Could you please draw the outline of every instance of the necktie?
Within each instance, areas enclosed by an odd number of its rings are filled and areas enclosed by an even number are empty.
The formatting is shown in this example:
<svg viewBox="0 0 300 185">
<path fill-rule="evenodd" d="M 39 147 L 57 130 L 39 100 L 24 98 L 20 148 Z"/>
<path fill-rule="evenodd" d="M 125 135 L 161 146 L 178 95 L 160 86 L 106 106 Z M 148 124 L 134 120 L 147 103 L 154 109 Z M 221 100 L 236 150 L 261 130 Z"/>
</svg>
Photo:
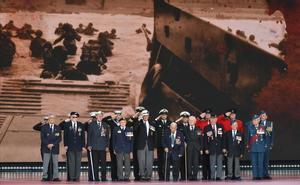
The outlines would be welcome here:
<svg viewBox="0 0 300 185">
<path fill-rule="evenodd" d="M 235 141 L 236 132 L 237 131 L 233 130 L 233 141 Z"/>
<path fill-rule="evenodd" d="M 52 134 L 54 130 L 54 125 L 52 124 L 50 126 Z"/>
<path fill-rule="evenodd" d="M 148 137 L 149 131 L 149 125 L 147 121 L 145 122 L 146 126 L 146 131 Z"/>
<path fill-rule="evenodd" d="M 217 128 L 216 124 L 214 125 L 215 137 L 217 137 Z"/>
<path fill-rule="evenodd" d="M 171 137 L 171 146 L 173 147 L 175 143 L 175 136 L 172 132 Z"/>
</svg>

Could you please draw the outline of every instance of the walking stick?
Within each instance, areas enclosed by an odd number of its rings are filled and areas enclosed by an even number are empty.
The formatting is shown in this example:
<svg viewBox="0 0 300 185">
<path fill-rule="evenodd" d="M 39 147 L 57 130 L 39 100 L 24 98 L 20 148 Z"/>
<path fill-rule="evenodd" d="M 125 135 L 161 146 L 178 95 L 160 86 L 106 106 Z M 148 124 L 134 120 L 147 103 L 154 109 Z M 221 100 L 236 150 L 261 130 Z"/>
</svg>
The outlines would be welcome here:
<svg viewBox="0 0 300 185">
<path fill-rule="evenodd" d="M 49 175 L 49 180 L 53 179 L 53 164 L 52 151 L 52 147 L 50 150 L 50 156 L 49 165 L 49 169 L 48 167 L 49 171 L 48 173 Z"/>
<path fill-rule="evenodd" d="M 90 157 L 90 161 L 91 165 L 90 163 L 91 167 L 92 175 L 93 181 L 95 181 L 94 169 L 93 164 L 92 152 L 90 150 L 89 153 Z"/>
<path fill-rule="evenodd" d="M 185 142 L 184 146 L 185 154 L 184 161 L 185 159 L 185 179 L 187 182 L 187 154 L 186 147 L 187 147 Z"/>
<path fill-rule="evenodd" d="M 165 164 L 165 175 L 164 173 L 165 177 L 165 182 L 167 179 L 167 166 L 168 162 L 167 164 L 168 158 L 168 152 L 164 152 L 166 153 Z"/>
</svg>

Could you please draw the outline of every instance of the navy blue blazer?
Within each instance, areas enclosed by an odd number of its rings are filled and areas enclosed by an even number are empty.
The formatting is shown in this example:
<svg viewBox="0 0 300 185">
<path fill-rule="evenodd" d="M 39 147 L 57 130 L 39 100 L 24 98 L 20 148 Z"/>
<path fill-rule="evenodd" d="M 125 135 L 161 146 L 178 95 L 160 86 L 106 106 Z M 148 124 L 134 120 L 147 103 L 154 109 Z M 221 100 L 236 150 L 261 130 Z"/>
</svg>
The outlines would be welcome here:
<svg viewBox="0 0 300 185">
<path fill-rule="evenodd" d="M 242 154 L 243 154 L 244 150 L 244 144 L 245 144 L 244 140 L 244 136 L 242 132 L 238 131 L 237 132 L 234 138 L 231 131 L 227 131 L 225 135 L 225 147 L 228 153 L 228 156 L 233 157 L 231 156 L 238 157 Z"/>
<path fill-rule="evenodd" d="M 125 152 L 123 153 L 128 153 L 132 152 L 133 148 L 133 129 L 128 127 L 125 128 L 125 130 L 123 130 L 119 127 L 115 127 L 113 131 L 112 138 L 113 145 L 113 149 L 116 153 L 120 153 Z"/>
<path fill-rule="evenodd" d="M 98 121 L 94 121 L 89 125 L 88 136 L 88 140 L 87 145 L 88 147 L 92 147 L 92 150 L 105 150 L 108 146 L 109 148 L 109 127 L 105 122 L 101 122 L 101 126 L 96 122 Z"/>
<path fill-rule="evenodd" d="M 72 128 L 72 122 L 70 121 L 63 123 L 64 133 L 64 146 L 66 146 L 68 147 L 68 151 L 82 151 L 82 148 L 85 147 L 85 125 L 80 122 L 77 122 L 77 129 L 75 132 Z"/>
<path fill-rule="evenodd" d="M 204 146 L 205 150 L 209 150 L 209 153 L 212 154 L 221 154 L 223 153 L 222 150 L 225 149 L 224 140 L 224 136 L 225 134 L 224 129 L 222 125 L 217 123 L 217 132 L 216 134 L 214 129 L 213 129 L 211 124 L 207 125 L 204 129 Z"/>
<path fill-rule="evenodd" d="M 50 149 L 46 146 L 49 144 L 53 144 L 54 145 L 52 148 L 52 154 L 59 154 L 59 144 L 61 141 L 62 140 L 61 135 L 61 129 L 59 126 L 55 125 L 54 124 L 54 128 L 53 133 L 51 128 L 50 130 L 50 125 L 48 124 L 44 124 L 46 125 L 41 126 L 41 145 L 42 153 L 50 153 Z"/>
<path fill-rule="evenodd" d="M 177 130 L 176 133 L 175 142 L 173 148 L 171 145 L 171 132 L 166 133 L 162 141 L 162 147 L 164 148 L 168 148 L 169 152 L 168 151 L 169 156 L 172 156 L 172 159 L 177 160 L 179 160 L 180 156 L 183 156 L 184 152 L 184 137 L 183 133 Z"/>
</svg>

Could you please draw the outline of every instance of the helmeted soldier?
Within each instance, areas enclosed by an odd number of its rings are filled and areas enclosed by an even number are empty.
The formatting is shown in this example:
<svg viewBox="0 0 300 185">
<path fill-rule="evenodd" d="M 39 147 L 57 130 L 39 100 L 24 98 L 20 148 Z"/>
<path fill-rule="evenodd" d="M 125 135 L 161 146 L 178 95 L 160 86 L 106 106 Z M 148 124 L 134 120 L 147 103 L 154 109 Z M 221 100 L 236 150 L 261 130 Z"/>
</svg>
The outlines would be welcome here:
<svg viewBox="0 0 300 185">
<path fill-rule="evenodd" d="M 82 34 L 83 33 L 85 29 L 83 25 L 83 24 L 80 23 L 76 29 L 75 29 L 77 33 Z"/>
<path fill-rule="evenodd" d="M 43 53 L 43 46 L 46 42 L 46 41 L 43 37 L 42 39 L 43 32 L 41 30 L 37 30 L 35 33 L 36 37 L 31 40 L 30 48 L 31 52 L 31 56 L 37 58 L 41 58 Z"/>
<path fill-rule="evenodd" d="M 62 26 L 63 32 L 60 37 L 55 40 L 53 44 L 54 45 L 58 43 L 63 40 L 63 44 L 67 50 L 69 55 L 75 55 L 77 50 L 76 41 L 76 40 L 79 41 L 81 40 L 81 36 L 79 36 L 77 32 L 74 30 L 72 25 L 68 23 L 66 23 Z"/>
<path fill-rule="evenodd" d="M 83 34 L 91 36 L 95 34 L 95 32 L 98 32 L 99 30 L 94 28 L 92 23 L 90 22 L 84 30 L 83 29 Z"/>
<path fill-rule="evenodd" d="M 15 43 L 11 40 L 11 38 L 4 33 L 0 33 L 0 57 L 1 59 L 0 64 L 0 68 L 4 67 L 8 67 L 12 65 L 11 64 L 13 60 L 13 58 L 16 52 L 16 47 Z"/>
</svg>

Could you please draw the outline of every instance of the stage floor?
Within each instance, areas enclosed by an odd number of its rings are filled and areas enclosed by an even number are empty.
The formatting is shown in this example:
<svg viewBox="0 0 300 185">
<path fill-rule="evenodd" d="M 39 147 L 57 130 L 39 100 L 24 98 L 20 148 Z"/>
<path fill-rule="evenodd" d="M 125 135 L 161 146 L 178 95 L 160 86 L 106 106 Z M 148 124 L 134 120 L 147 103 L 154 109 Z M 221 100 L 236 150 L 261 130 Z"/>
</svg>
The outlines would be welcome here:
<svg viewBox="0 0 300 185">
<path fill-rule="evenodd" d="M 198 185 L 199 183 L 212 184 L 225 184 L 229 185 L 232 184 L 237 184 L 250 185 L 260 183 L 271 185 L 275 185 L 294 184 L 300 184 L 300 169 L 298 170 L 272 170 L 270 174 L 273 178 L 272 180 L 252 181 L 251 171 L 247 170 L 242 170 L 242 181 L 224 181 L 226 180 L 216 182 L 214 181 L 194 181 L 190 182 L 182 181 L 176 182 L 176 184 L 185 185 L 185 184 L 194 185 Z M 87 182 L 87 172 L 81 172 L 81 182 L 65 182 L 66 177 L 66 173 L 60 171 L 60 176 L 61 182 L 41 182 L 41 178 L 42 174 L 41 172 L 0 172 L 0 184 L 8 185 L 31 184 L 45 184 L 43 185 L 52 184 L 78 184 L 82 185 L 89 184 L 97 184 L 102 182 Z M 109 181 L 104 183 L 108 185 L 117 183 L 128 184 L 134 184 L 141 185 L 150 183 L 154 185 L 157 184 L 161 184 L 165 183 L 168 184 L 172 184 L 172 181 L 168 182 L 162 182 L 155 180 L 150 181 L 152 182 L 136 182 L 132 180 L 131 182 L 113 182 Z M 156 179 L 157 175 L 155 172 L 153 175 L 153 179 Z M 108 175 L 108 179 L 110 179 L 109 174 Z M 198 175 L 201 177 L 201 174 Z M 133 177 L 130 178 L 133 179 Z"/>
</svg>

